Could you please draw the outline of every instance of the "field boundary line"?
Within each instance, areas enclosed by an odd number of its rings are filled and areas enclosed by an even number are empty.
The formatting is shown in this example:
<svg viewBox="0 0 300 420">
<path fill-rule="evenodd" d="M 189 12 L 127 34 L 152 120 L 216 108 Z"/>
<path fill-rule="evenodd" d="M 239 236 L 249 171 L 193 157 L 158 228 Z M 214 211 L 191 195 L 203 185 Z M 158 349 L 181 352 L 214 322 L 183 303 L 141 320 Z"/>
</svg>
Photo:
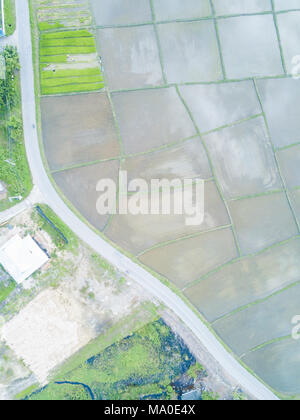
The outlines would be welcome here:
<svg viewBox="0 0 300 420">
<path fill-rule="evenodd" d="M 272 140 L 272 138 L 266 114 L 264 110 L 262 99 L 259 90 L 256 79 L 254 77 L 253 81 L 258 100 L 260 104 L 264 118 L 265 124 L 267 131 L 270 144 L 271 145 L 276 164 L 277 168 L 279 172 L 282 184 L 283 185 L 287 201 L 289 206 L 298 230 L 298 233 L 300 233 L 300 224 L 297 217 L 290 198 L 289 193 L 285 179 L 283 175 L 274 144 Z"/>
</svg>

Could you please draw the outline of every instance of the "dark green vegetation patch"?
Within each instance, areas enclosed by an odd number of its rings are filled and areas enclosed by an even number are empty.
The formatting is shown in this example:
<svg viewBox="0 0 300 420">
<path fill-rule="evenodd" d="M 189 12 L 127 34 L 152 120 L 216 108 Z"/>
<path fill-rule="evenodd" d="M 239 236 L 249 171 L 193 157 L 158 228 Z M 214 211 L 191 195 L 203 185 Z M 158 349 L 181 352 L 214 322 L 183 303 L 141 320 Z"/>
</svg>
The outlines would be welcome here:
<svg viewBox="0 0 300 420">
<path fill-rule="evenodd" d="M 5 79 L 0 80 L 0 175 L 0 179 L 5 185 L 7 189 L 7 198 L 0 201 L 0 211 L 4 210 L 16 204 L 17 200 L 26 198 L 29 194 L 32 188 L 32 182 L 25 149 L 23 134 L 23 127 L 20 86 L 19 73 L 19 59 L 15 47 L 5 47 L 3 54 L 6 66 L 6 75 Z"/>
<path fill-rule="evenodd" d="M 15 31 L 16 27 L 16 15 L 15 4 L 15 0 L 4 0 L 4 6 L 5 26 L 5 35 L 8 36 L 12 35 Z"/>
<path fill-rule="evenodd" d="M 110 346 L 100 353 L 96 354 L 61 377 L 56 379 L 46 387 L 39 390 L 24 399 L 47 400 L 94 399 L 98 400 L 151 399 L 168 399 L 173 398 L 175 394 L 171 385 L 177 378 L 187 372 L 191 366 L 195 364 L 195 360 L 181 339 L 174 335 L 167 325 L 161 319 L 147 325 L 133 334 Z"/>
<path fill-rule="evenodd" d="M 44 204 L 41 204 L 38 206 L 42 213 L 40 213 L 36 210 L 33 214 L 33 218 L 38 224 L 40 228 L 48 233 L 57 247 L 61 249 L 66 248 L 75 251 L 78 246 L 78 239 L 74 234 L 61 220 L 53 211 L 50 207 Z M 41 214 L 44 216 L 43 218 Z"/>
<path fill-rule="evenodd" d="M 13 279 L 11 279 L 7 273 L 3 270 L 2 266 L 0 266 L 0 305 L 3 303 L 16 287 L 16 284 Z"/>
</svg>

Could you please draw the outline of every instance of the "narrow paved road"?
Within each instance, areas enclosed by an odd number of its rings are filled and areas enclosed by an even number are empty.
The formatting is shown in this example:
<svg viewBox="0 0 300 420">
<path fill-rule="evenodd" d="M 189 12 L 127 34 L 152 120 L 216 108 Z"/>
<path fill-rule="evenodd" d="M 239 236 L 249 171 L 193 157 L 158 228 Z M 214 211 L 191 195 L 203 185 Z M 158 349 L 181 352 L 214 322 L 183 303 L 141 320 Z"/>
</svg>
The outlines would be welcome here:
<svg viewBox="0 0 300 420">
<path fill-rule="evenodd" d="M 16 0 L 17 11 L 18 40 L 21 65 L 21 75 L 25 142 L 29 161 L 34 181 L 44 196 L 45 200 L 78 237 L 88 244 L 99 254 L 117 268 L 138 283 L 172 310 L 193 332 L 228 374 L 248 393 L 257 399 L 266 400 L 277 400 L 276 396 L 237 362 L 225 349 L 215 337 L 186 304 L 175 294 L 154 277 L 119 252 L 100 237 L 78 218 L 66 205 L 57 193 L 51 183 L 44 168 L 40 152 L 36 126 L 36 112 L 34 90 L 34 77 L 33 73 L 31 39 L 28 4 L 27 0 Z"/>
<path fill-rule="evenodd" d="M 37 187 L 35 186 L 31 192 L 31 193 L 26 199 L 12 207 L 4 211 L 0 212 L 0 226 L 23 212 L 28 209 L 33 207 L 36 203 L 40 203 L 44 201 L 43 197 L 40 193 Z"/>
</svg>

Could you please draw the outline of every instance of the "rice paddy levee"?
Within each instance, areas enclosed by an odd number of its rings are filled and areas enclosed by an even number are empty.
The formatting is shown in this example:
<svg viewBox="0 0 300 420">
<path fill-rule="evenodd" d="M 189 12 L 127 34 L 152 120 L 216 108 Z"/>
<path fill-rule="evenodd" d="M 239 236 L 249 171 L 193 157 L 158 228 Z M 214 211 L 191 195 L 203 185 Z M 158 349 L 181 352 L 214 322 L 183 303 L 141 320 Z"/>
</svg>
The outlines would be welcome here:
<svg viewBox="0 0 300 420">
<path fill-rule="evenodd" d="M 39 169 L 54 208 L 81 238 L 88 237 L 94 249 L 163 299 L 203 338 L 213 353 L 221 358 L 224 365 L 259 397 L 276 398 L 272 390 L 286 398 L 293 398 L 300 393 L 297 357 L 300 341 L 290 341 L 292 312 L 296 314 L 299 297 L 300 198 L 299 153 L 299 117 L 292 111 L 286 116 L 282 108 L 297 109 L 300 86 L 288 73 L 285 61 L 294 47 L 290 39 L 298 39 L 299 14 L 287 9 L 283 14 L 269 4 L 265 11 L 258 6 L 240 8 L 234 17 L 229 6 L 215 0 L 199 10 L 195 1 L 186 2 L 184 9 L 180 0 L 174 0 L 161 6 L 158 1 L 101 1 L 103 13 L 99 13 L 99 0 L 90 0 L 95 19 L 87 9 L 55 7 L 62 2 L 32 0 L 37 12 L 39 57 L 37 69 L 42 95 L 39 105 L 42 140 L 54 191 L 41 163 Z M 185 226 L 183 218 L 170 215 L 118 214 L 111 216 L 98 214 L 96 186 L 99 180 L 109 178 L 117 184 L 120 170 L 125 168 L 130 179 L 177 178 L 181 180 L 199 178 L 204 179 L 205 197 L 205 217 L 201 226 Z M 97 66 L 86 64 L 97 59 L 96 45 L 101 56 L 101 67 L 106 89 L 86 89 L 98 77 Z M 263 359 L 277 360 L 275 369 Z M 59 190 L 69 208 L 56 196 Z M 288 29 L 294 34 L 291 38 L 285 36 Z M 261 378 L 267 386 L 257 380 L 252 372 Z M 283 308 L 278 319 L 278 304 Z M 284 363 L 288 358 L 289 366 L 285 370 Z M 245 364 L 251 373 L 244 371 Z"/>
</svg>

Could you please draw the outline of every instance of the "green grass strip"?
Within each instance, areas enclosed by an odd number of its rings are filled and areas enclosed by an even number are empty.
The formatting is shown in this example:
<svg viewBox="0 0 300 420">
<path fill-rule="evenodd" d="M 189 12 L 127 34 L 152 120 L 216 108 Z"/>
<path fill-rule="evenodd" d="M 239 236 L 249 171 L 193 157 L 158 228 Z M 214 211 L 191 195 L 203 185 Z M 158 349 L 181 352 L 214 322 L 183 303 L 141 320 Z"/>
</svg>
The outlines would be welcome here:
<svg viewBox="0 0 300 420">
<path fill-rule="evenodd" d="M 55 55 L 41 56 L 40 59 L 40 63 L 48 64 L 53 63 L 67 63 L 68 61 L 67 55 L 65 54 L 63 55 Z"/>
<path fill-rule="evenodd" d="M 16 287 L 16 283 L 11 279 L 7 281 L 9 282 L 5 282 L 0 285 L 0 303 L 2 303 L 12 292 Z"/>
<path fill-rule="evenodd" d="M 4 5 L 5 25 L 5 32 L 6 36 L 10 36 L 11 35 L 15 32 L 16 26 L 16 15 L 15 4 L 15 0 L 4 0 Z"/>
<path fill-rule="evenodd" d="M 48 22 L 39 22 L 38 27 L 40 31 L 48 30 L 51 29 L 55 29 L 64 28 L 64 25 L 57 21 L 55 22 L 50 23 Z"/>
<path fill-rule="evenodd" d="M 95 42 L 93 37 L 79 37 L 77 38 L 71 37 L 69 38 L 65 38 L 45 39 L 40 41 L 40 47 L 45 47 L 76 46 L 88 46 L 95 47 Z"/>
<path fill-rule="evenodd" d="M 85 83 L 69 85 L 62 86 L 46 87 L 42 87 L 42 94 L 45 95 L 59 94 L 68 93 L 84 92 L 95 91 L 102 89 L 104 87 L 104 83 L 102 82 L 100 83 Z"/>
<path fill-rule="evenodd" d="M 70 46 L 66 47 L 41 47 L 40 50 L 40 55 L 43 56 L 55 55 L 66 54 L 86 54 L 95 53 L 96 51 L 96 47 L 94 46 Z"/>
<path fill-rule="evenodd" d="M 55 72 L 51 70 L 43 70 L 41 73 L 41 77 L 42 81 L 46 79 L 61 78 L 69 77 L 84 76 L 93 76 L 97 75 L 101 76 L 101 73 L 99 68 L 97 67 L 93 67 L 95 68 L 80 69 L 60 70 L 56 70 Z"/>
<path fill-rule="evenodd" d="M 69 31 L 64 31 L 45 33 L 41 34 L 40 40 L 44 40 L 57 39 L 76 38 L 83 37 L 88 38 L 93 38 L 93 36 L 89 31 L 85 30 L 73 30 Z"/>
<path fill-rule="evenodd" d="M 92 76 L 83 76 L 59 78 L 51 78 L 42 80 L 42 88 L 47 87 L 51 87 L 69 85 L 85 83 L 98 83 L 103 82 L 103 79 L 101 75 L 96 75 Z"/>
</svg>

